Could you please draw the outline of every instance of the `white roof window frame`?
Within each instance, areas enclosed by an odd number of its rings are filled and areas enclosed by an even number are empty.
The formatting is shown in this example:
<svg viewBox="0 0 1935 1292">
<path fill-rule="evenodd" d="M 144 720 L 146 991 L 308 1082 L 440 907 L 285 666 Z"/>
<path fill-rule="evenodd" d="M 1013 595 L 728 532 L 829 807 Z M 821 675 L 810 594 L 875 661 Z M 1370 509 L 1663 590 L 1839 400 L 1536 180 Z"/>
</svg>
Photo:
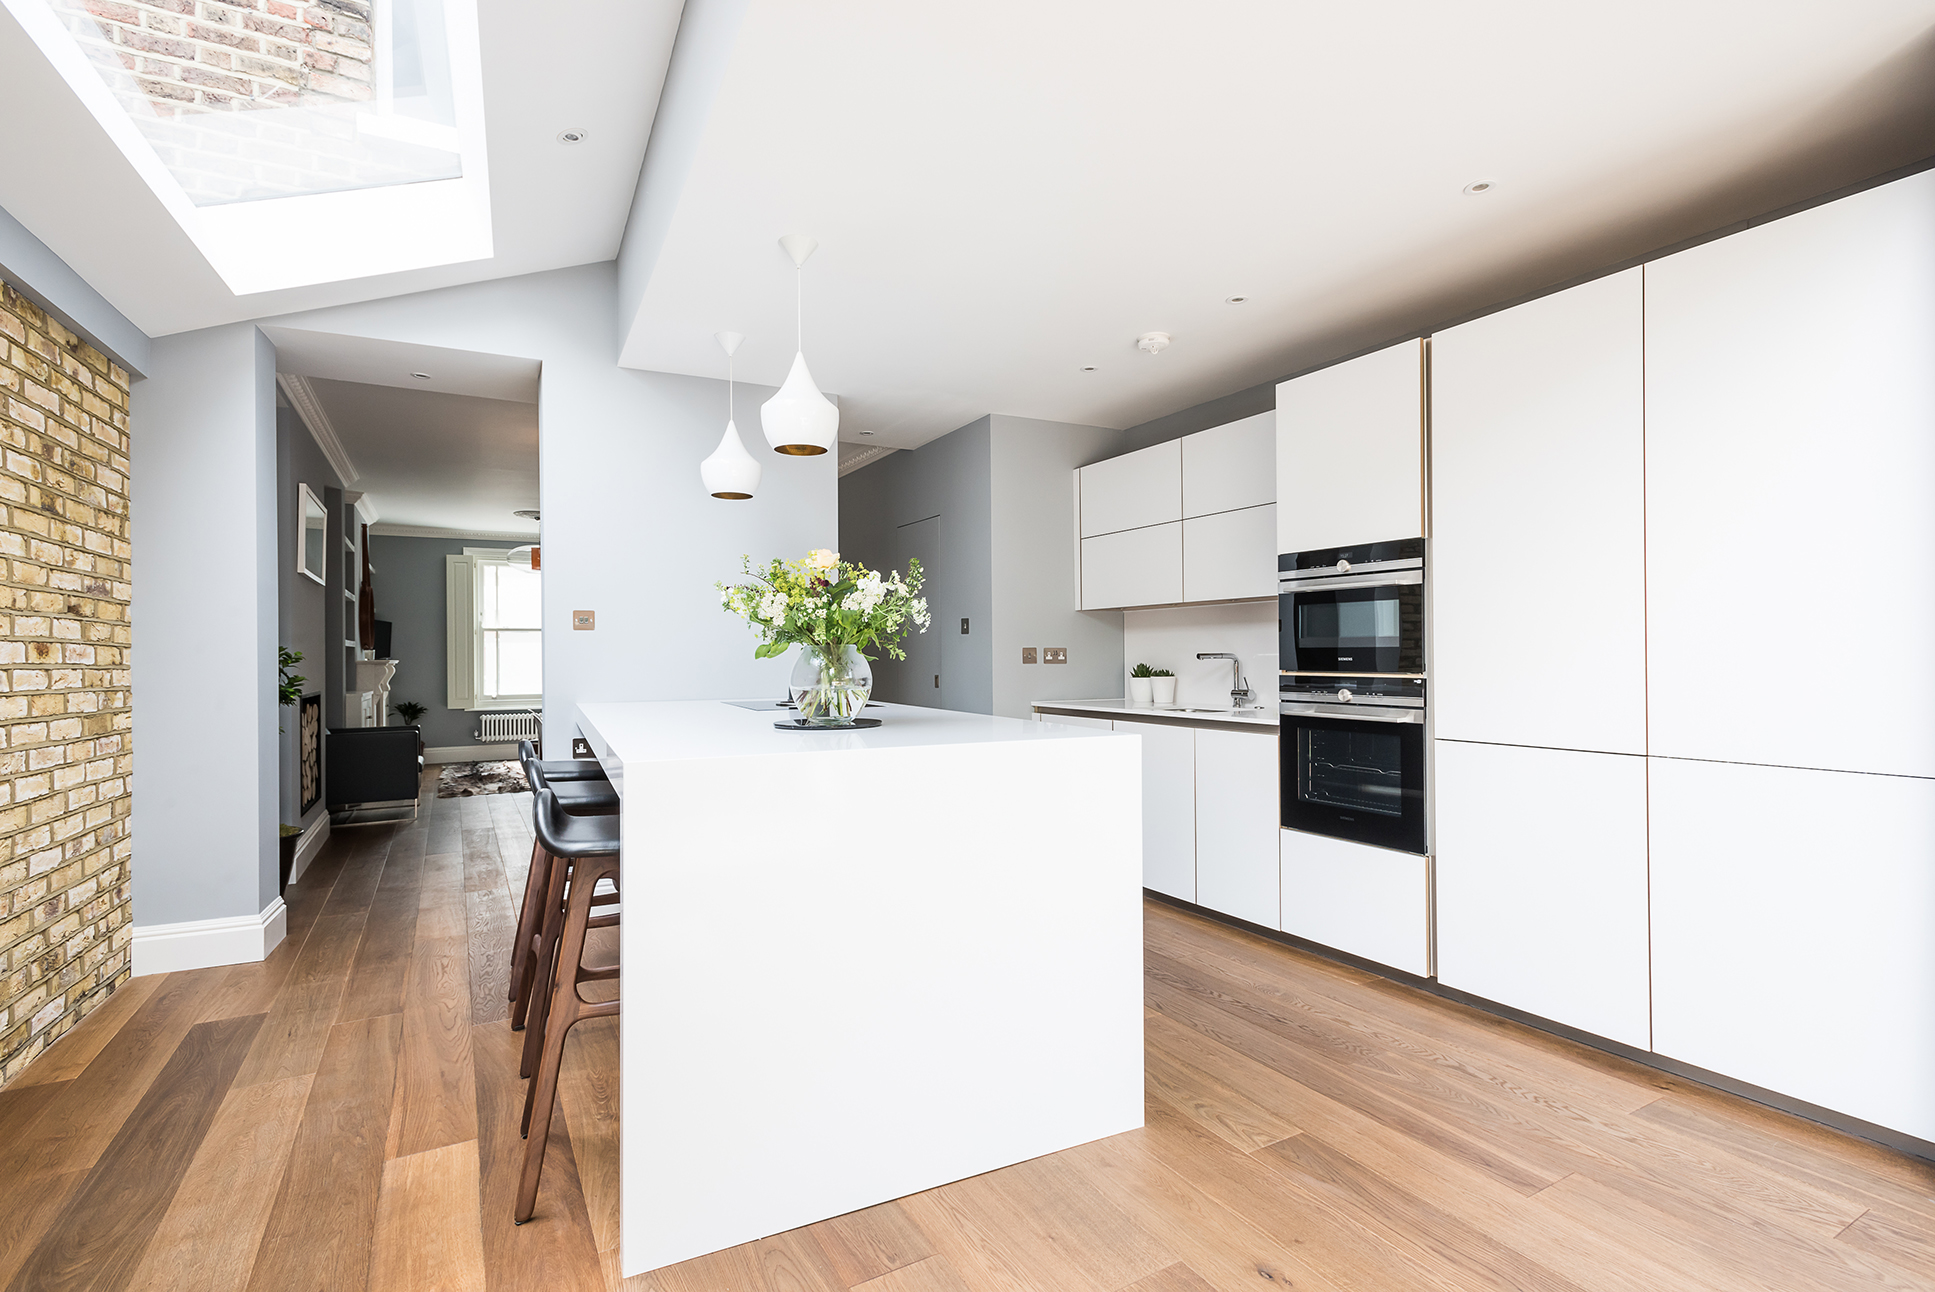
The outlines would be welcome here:
<svg viewBox="0 0 1935 1292">
<path fill-rule="evenodd" d="M 455 178 L 196 207 L 44 0 L 0 0 L 229 288 L 238 296 L 488 259 L 493 247 L 477 0 L 442 0 L 462 175 Z"/>
</svg>

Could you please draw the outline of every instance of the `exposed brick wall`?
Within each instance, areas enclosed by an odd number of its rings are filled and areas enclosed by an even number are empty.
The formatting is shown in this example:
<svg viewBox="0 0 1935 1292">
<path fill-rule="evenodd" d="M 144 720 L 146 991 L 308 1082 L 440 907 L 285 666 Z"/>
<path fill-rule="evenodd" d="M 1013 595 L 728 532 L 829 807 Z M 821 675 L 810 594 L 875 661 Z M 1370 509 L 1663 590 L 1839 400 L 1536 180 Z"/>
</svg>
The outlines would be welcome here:
<svg viewBox="0 0 1935 1292">
<path fill-rule="evenodd" d="M 0 1086 L 4 1084 L 130 976 L 131 708 L 127 663 L 130 600 L 128 374 L 7 286 L 0 284 Z"/>
</svg>

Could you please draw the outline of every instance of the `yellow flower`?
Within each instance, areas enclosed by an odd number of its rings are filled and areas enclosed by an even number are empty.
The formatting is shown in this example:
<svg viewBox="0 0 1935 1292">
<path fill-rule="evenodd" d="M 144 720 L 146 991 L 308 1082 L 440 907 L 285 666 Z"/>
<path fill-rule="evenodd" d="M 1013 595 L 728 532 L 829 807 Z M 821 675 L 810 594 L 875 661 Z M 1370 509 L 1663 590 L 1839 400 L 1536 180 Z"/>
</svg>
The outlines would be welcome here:
<svg viewBox="0 0 1935 1292">
<path fill-rule="evenodd" d="M 822 548 L 809 551 L 806 562 L 809 568 L 819 571 L 829 570 L 838 564 L 839 557 L 837 552 Z"/>
</svg>

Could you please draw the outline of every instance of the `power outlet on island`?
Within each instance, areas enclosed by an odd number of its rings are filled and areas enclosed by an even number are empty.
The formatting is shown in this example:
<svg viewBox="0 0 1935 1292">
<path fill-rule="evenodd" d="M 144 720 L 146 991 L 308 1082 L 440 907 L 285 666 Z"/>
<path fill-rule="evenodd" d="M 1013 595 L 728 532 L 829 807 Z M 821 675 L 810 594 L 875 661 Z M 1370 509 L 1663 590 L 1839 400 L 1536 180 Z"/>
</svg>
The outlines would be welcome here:
<svg viewBox="0 0 1935 1292">
<path fill-rule="evenodd" d="M 575 759 L 587 759 L 595 757 L 587 740 L 581 737 L 573 737 L 571 756 Z"/>
</svg>

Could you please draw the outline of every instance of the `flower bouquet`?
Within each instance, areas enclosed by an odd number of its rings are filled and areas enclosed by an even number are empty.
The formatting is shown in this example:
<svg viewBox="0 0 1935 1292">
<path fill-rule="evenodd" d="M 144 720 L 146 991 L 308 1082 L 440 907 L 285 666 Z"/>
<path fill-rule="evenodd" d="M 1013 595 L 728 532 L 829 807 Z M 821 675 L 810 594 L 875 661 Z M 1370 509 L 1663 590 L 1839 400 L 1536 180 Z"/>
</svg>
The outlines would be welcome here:
<svg viewBox="0 0 1935 1292">
<path fill-rule="evenodd" d="M 815 549 L 800 561 L 772 560 L 760 571 L 745 557 L 742 569 L 752 582 L 717 585 L 724 609 L 743 618 L 759 637 L 755 658 L 772 658 L 799 644 L 803 648 L 789 690 L 803 720 L 819 726 L 850 726 L 866 703 L 872 680 L 866 649 L 880 650 L 898 661 L 906 658 L 898 642 L 911 631 L 925 632 L 931 623 L 927 603 L 919 594 L 923 580 L 919 562 L 911 560 L 907 573 L 879 574 L 825 549 Z"/>
</svg>

